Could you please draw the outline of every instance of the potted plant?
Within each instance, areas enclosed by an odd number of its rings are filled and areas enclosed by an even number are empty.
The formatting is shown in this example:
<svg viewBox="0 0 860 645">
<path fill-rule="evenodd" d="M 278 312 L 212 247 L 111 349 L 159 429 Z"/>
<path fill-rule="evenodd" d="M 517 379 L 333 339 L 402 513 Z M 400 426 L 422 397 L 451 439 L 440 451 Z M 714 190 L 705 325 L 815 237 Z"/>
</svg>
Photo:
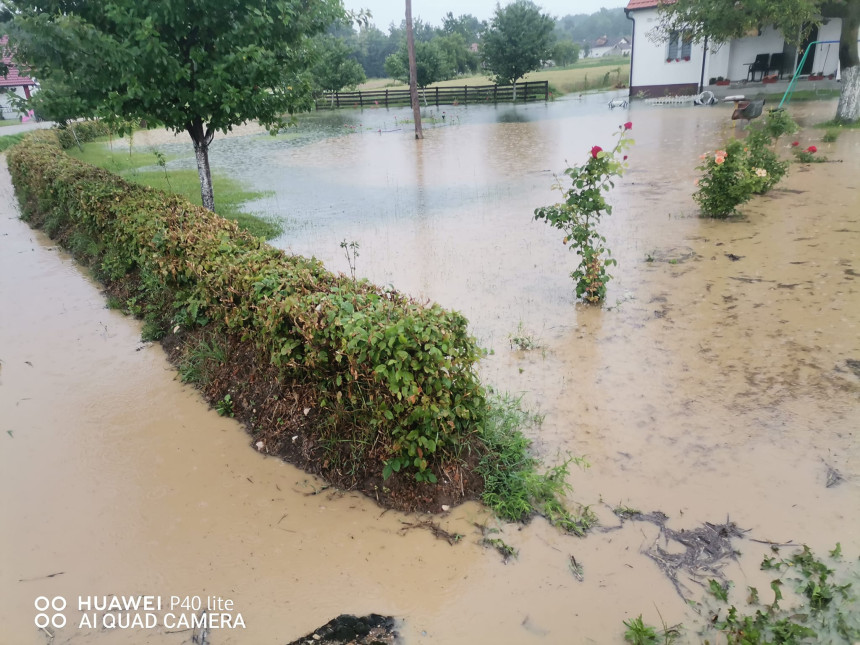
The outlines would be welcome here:
<svg viewBox="0 0 860 645">
<path fill-rule="evenodd" d="M 718 86 L 728 86 L 730 83 L 730 81 L 721 76 L 718 76 L 715 84 Z"/>
</svg>

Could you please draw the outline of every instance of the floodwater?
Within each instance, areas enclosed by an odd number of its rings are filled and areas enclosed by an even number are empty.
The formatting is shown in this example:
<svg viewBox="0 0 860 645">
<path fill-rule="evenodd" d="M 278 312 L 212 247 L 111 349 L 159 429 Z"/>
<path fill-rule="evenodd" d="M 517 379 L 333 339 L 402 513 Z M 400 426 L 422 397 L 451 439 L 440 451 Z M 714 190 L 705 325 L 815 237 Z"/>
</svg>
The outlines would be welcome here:
<svg viewBox="0 0 860 645">
<path fill-rule="evenodd" d="M 357 274 L 464 312 L 489 354 L 481 366 L 486 383 L 522 396 L 545 420 L 531 431 L 537 452 L 550 463 L 570 454 L 586 457 L 591 468 L 572 472 L 570 502 L 590 505 L 607 529 L 620 525 L 610 509 L 619 505 L 666 513 L 676 531 L 731 519 L 755 540 L 805 543 L 821 554 L 839 542 L 849 559 L 860 556 L 860 379 L 848 360 L 860 360 L 860 186 L 860 132 L 844 132 L 834 144 L 820 144 L 818 129 L 800 135 L 836 162 L 793 168 L 778 189 L 746 206 L 740 221 L 699 220 L 691 196 L 699 153 L 717 148 L 731 129 L 729 108 L 645 107 L 609 111 L 601 97 L 521 107 L 448 107 L 419 143 L 399 121 L 406 111 L 369 110 L 328 115 L 328 135 L 270 138 L 253 134 L 222 139 L 213 152 L 213 166 L 274 194 L 257 207 L 287 224 L 277 246 L 318 257 L 335 270 L 349 270 L 340 241 L 358 241 Z M 34 623 L 36 597 L 108 595 L 215 596 L 232 600 L 247 627 L 212 631 L 211 643 L 283 644 L 342 613 L 383 613 L 398 616 L 406 643 L 621 643 L 626 618 L 691 626 L 701 620 L 644 552 L 655 542 L 655 527 L 634 522 L 580 539 L 562 535 L 543 521 L 499 527 L 504 540 L 519 549 L 519 558 L 506 564 L 480 545 L 475 522 L 495 524 L 477 504 L 466 504 L 436 519 L 465 538 L 452 547 L 422 530 L 401 530 L 417 518 L 383 510 L 357 494 L 333 492 L 289 465 L 257 454 L 238 425 L 209 411 L 193 390 L 178 383 L 160 348 L 139 343 L 139 324 L 105 308 L 103 298 L 66 255 L 16 219 L 6 172 L 0 179 L 0 496 L 3 529 L 0 568 L 0 643 L 48 643 Z M 531 220 L 534 208 L 557 200 L 550 188 L 566 158 L 579 163 L 592 145 L 612 146 L 611 133 L 627 119 L 634 122 L 630 169 L 611 195 L 616 211 L 604 221 L 609 246 L 619 261 L 604 309 L 575 304 L 569 273 L 575 262 L 555 230 Z M 190 643 L 191 631 L 78 629 L 81 613 L 74 607 L 54 643 Z M 725 568 L 741 594 L 748 583 L 768 588 L 757 567 L 768 545 L 738 539 L 739 559 Z M 802 124 L 828 119 L 835 106 L 828 102 L 791 107 Z M 525 331 L 540 348 L 515 352 L 508 338 Z M 582 582 L 571 574 L 570 555 L 584 568 Z M 702 600 L 702 590 L 691 583 L 689 596 Z M 828 488 L 834 470 L 843 481 Z"/>
</svg>

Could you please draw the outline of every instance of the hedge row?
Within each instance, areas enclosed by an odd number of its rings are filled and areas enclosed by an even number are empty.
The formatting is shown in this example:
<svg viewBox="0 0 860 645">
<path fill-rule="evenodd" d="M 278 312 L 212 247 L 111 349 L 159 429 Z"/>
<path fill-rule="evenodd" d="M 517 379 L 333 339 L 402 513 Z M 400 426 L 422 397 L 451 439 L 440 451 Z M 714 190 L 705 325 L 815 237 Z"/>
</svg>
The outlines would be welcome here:
<svg viewBox="0 0 860 645">
<path fill-rule="evenodd" d="M 162 332 L 210 325 L 253 344 L 286 378 L 312 384 L 319 395 L 320 417 L 330 432 L 347 440 L 373 443 L 389 471 L 409 470 L 417 479 L 434 481 L 431 466 L 473 439 L 486 413 L 485 393 L 474 371 L 482 353 L 468 332 L 465 317 L 435 305 L 427 307 L 395 292 L 329 272 L 316 260 L 288 255 L 239 230 L 235 224 L 178 197 L 128 183 L 117 176 L 69 157 L 59 147 L 68 139 L 44 132 L 9 151 L 9 166 L 25 219 L 37 226 L 50 222 L 51 231 L 65 230 L 86 237 L 96 271 L 106 282 L 134 279 L 137 295 L 151 321 Z"/>
</svg>

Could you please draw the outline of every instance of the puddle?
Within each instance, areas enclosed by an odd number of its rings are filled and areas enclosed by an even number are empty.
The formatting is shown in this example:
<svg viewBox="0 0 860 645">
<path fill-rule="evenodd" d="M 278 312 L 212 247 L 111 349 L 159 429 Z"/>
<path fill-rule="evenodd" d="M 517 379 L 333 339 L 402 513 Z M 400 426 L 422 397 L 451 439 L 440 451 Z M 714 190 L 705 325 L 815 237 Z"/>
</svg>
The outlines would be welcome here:
<svg viewBox="0 0 860 645">
<path fill-rule="evenodd" d="M 728 108 L 633 107 L 609 111 L 601 98 L 529 107 L 515 118 L 505 108 L 448 108 L 445 123 L 416 143 L 407 132 L 360 131 L 299 142 L 252 134 L 221 140 L 231 172 L 257 189 L 276 191 L 266 209 L 291 224 L 276 245 L 320 258 L 334 270 L 349 271 L 339 241 L 359 241 L 358 274 L 463 311 L 483 344 L 494 351 L 481 366 L 487 383 L 517 393 L 546 418 L 534 435 L 536 449 L 550 462 L 568 453 L 587 456 L 592 468 L 573 473 L 574 499 L 591 505 L 608 527 L 619 524 L 610 509 L 617 505 L 667 513 L 672 530 L 733 522 L 754 539 L 806 543 L 822 554 L 838 541 L 851 558 L 860 553 L 860 375 L 860 296 L 860 189 L 857 179 L 860 134 L 848 131 L 820 151 L 845 163 L 793 167 L 781 188 L 745 207 L 746 220 L 726 222 L 699 220 L 691 196 L 699 155 L 731 130 Z M 442 529 L 465 536 L 453 546 L 423 530 L 400 530 L 422 518 L 386 512 L 360 496 L 329 491 L 310 496 L 321 485 L 293 467 L 256 454 L 235 424 L 207 410 L 193 390 L 179 384 L 158 347 L 140 346 L 138 324 L 104 308 L 104 300 L 64 254 L 14 218 L 7 175 L 0 180 L 0 445 L 0 619 L 3 643 L 47 643 L 33 623 L 36 595 L 214 595 L 233 600 L 247 629 L 211 633 L 212 643 L 285 643 L 344 613 L 395 615 L 406 643 L 622 642 L 623 622 L 643 612 L 646 622 L 692 623 L 695 617 L 645 551 L 654 544 L 658 528 L 637 522 L 583 539 L 565 537 L 538 519 L 526 528 L 504 527 L 501 537 L 520 552 L 509 564 L 479 544 L 485 513 L 470 503 L 437 520 Z M 572 303 L 572 262 L 556 231 L 531 219 L 535 207 L 553 202 L 552 175 L 596 145 L 610 146 L 613 129 L 628 119 L 634 124 L 630 171 L 611 195 L 616 211 L 605 220 L 609 245 L 620 262 L 603 311 Z M 67 630 L 59 631 L 54 643 L 188 643 L 191 632 Z M 725 571 L 742 585 L 755 583 L 765 545 L 742 542 L 740 560 Z M 382 129 L 395 111 L 368 111 L 331 117 Z M 830 102 L 792 108 L 800 120 L 825 120 L 835 108 Z M 541 348 L 525 352 L 510 350 L 510 334 L 530 331 Z M 582 567 L 583 581 L 570 572 L 571 555 Z M 828 488 L 834 469 L 843 479 Z"/>
</svg>

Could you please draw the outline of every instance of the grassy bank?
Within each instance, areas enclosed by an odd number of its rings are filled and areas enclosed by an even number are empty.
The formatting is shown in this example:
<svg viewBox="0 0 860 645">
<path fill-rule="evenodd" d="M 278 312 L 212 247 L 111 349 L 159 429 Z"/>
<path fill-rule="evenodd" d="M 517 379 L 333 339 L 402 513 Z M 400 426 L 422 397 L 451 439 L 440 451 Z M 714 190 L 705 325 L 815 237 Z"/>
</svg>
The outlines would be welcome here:
<svg viewBox="0 0 860 645">
<path fill-rule="evenodd" d="M 104 138 L 83 145 L 83 151 L 74 146 L 66 151 L 69 155 L 87 163 L 106 169 L 119 175 L 131 182 L 180 195 L 192 203 L 201 203 L 199 178 L 196 170 L 177 170 L 164 167 L 153 169 L 161 160 L 165 162 L 171 160 L 160 156 L 156 151 L 130 151 L 112 150 Z M 246 190 L 238 181 L 218 173 L 213 173 L 213 183 L 215 190 L 216 212 L 223 217 L 236 222 L 243 229 L 255 236 L 271 240 L 283 231 L 277 222 L 242 210 L 242 204 L 263 197 L 266 193 Z"/>
<path fill-rule="evenodd" d="M 17 134 L 0 136 L 0 154 L 18 143 L 23 140 L 27 133 L 21 133 Z"/>
</svg>

